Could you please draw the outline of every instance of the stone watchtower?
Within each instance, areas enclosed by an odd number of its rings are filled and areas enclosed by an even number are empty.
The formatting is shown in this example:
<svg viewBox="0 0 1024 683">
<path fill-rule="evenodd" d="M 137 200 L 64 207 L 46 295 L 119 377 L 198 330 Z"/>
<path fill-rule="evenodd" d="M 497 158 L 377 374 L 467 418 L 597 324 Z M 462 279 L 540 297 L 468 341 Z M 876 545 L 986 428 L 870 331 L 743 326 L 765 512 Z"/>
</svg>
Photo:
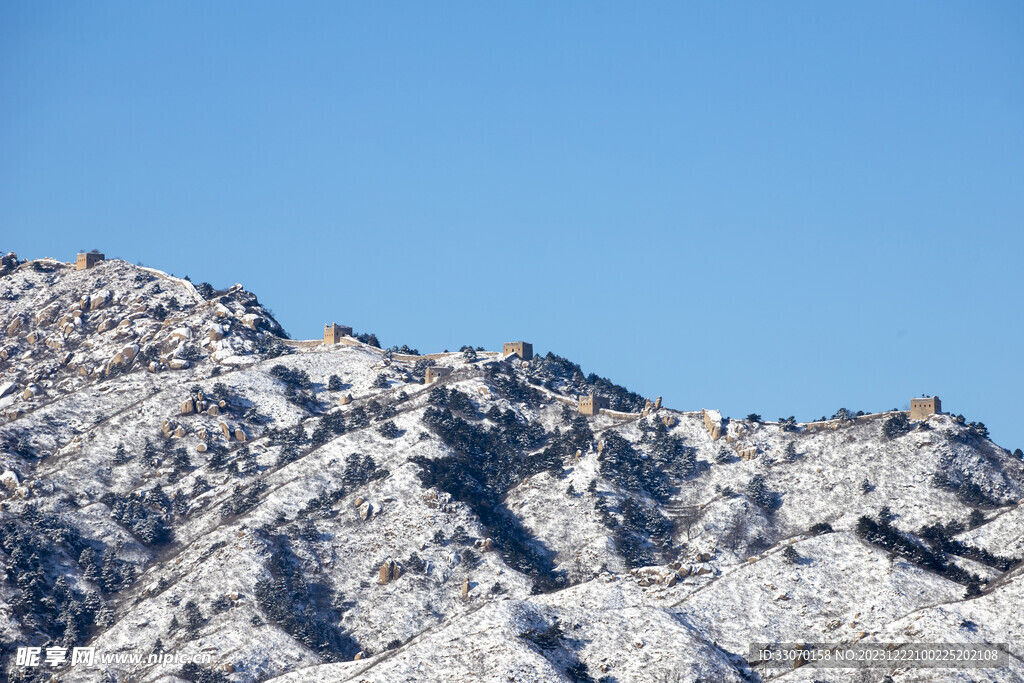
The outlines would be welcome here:
<svg viewBox="0 0 1024 683">
<path fill-rule="evenodd" d="M 506 342 L 503 346 L 502 357 L 504 358 L 514 354 L 519 356 L 522 361 L 530 361 L 533 357 L 533 353 L 532 344 L 524 341 Z"/>
<path fill-rule="evenodd" d="M 941 413 L 941 402 L 938 396 L 930 396 L 932 397 L 911 398 L 909 419 L 914 420 L 922 420 L 927 419 L 930 415 Z"/>
<path fill-rule="evenodd" d="M 342 326 L 335 323 L 325 324 L 324 331 L 324 344 L 336 344 L 340 343 L 342 337 L 347 336 L 352 336 L 354 330 L 350 327 Z"/>
<path fill-rule="evenodd" d="M 449 376 L 452 372 L 452 368 L 443 366 L 428 366 L 425 371 L 425 375 L 424 384 L 429 384 L 434 382 L 441 378 Z"/>
<path fill-rule="evenodd" d="M 584 415 L 598 415 L 601 409 L 608 409 L 609 405 L 607 399 L 593 394 L 578 397 L 578 413 Z"/>
<path fill-rule="evenodd" d="M 101 261 L 105 260 L 104 254 L 94 250 L 95 251 L 78 253 L 76 260 L 76 270 L 83 270 L 91 268 Z"/>
</svg>

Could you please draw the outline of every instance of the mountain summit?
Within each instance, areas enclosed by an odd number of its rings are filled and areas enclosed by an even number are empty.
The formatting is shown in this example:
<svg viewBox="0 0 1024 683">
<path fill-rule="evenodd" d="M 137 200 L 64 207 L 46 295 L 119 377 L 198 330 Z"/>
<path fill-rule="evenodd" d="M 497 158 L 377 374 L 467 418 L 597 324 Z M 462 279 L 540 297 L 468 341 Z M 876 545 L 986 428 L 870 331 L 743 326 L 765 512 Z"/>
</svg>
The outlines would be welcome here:
<svg viewBox="0 0 1024 683">
<path fill-rule="evenodd" d="M 237 285 L 222 291 L 94 253 L 69 264 L 48 258 L 24 262 L 9 253 L 0 264 L 0 635 L 3 671 L 13 680 L 116 681 L 611 681 L 893 680 L 1021 681 L 1024 638 L 1024 462 L 990 441 L 983 425 L 941 411 L 941 402 L 914 401 L 914 411 L 858 414 L 843 409 L 824 421 L 729 419 L 713 409 L 678 411 L 635 394 L 554 354 L 535 354 L 530 343 L 495 340 L 494 348 L 422 355 L 410 348 L 378 349 L 376 337 L 332 324 L 322 340 L 293 341 L 254 295 Z M 917 669 L 903 664 L 866 670 L 767 667 L 750 652 L 753 643 L 1010 643 L 1009 665 L 990 669 Z M 41 664 L 50 649 L 94 647 L 94 663 Z M 16 648 L 41 648 L 40 665 L 15 660 Z"/>
</svg>

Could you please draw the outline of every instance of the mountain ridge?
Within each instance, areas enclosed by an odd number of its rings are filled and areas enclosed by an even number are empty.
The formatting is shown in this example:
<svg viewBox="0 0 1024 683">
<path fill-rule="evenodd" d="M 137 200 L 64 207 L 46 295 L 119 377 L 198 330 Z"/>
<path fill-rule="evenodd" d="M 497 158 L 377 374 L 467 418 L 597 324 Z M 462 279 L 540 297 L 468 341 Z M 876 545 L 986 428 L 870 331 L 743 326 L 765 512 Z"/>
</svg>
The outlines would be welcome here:
<svg viewBox="0 0 1024 683">
<path fill-rule="evenodd" d="M 525 361 L 471 350 L 427 357 L 376 348 L 352 338 L 339 345 L 287 340 L 273 315 L 239 285 L 219 291 L 113 259 L 80 271 L 52 259 L 19 263 L 8 254 L 0 269 L 1 397 L 3 601 L 12 607 L 0 620 L 5 642 L 89 644 L 101 650 L 151 653 L 157 647 L 195 653 L 214 648 L 217 667 L 107 666 L 113 680 L 526 680 L 812 680 L 810 670 L 770 670 L 747 660 L 750 642 L 904 638 L 915 629 L 940 641 L 1024 642 L 1024 624 L 998 605 L 1020 599 L 1024 481 L 1020 459 L 989 441 L 982 425 L 942 415 L 902 423 L 895 412 L 843 417 L 819 424 L 730 420 L 710 411 L 674 411 L 612 384 L 553 354 Z M 589 391 L 604 395 L 621 411 L 582 417 L 573 410 L 575 396 Z M 1015 655 L 1006 670 L 980 670 L 992 680 L 1021 680 L 1024 669 Z M 433 385 L 420 383 L 430 360 L 453 369 Z M 16 666 L 6 651 L 5 671 L 31 677 L 40 670 Z M 94 671 L 65 667 L 66 680 L 88 680 Z M 919 680 L 920 671 L 892 669 L 892 680 Z"/>
</svg>

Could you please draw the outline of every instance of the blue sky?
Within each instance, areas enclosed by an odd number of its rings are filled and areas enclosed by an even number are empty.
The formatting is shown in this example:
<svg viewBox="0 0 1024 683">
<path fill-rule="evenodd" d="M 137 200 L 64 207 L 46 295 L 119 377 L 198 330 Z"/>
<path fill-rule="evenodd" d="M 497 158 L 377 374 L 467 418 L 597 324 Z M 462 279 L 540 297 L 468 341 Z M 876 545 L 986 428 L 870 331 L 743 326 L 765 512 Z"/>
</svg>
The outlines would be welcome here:
<svg viewBox="0 0 1024 683">
<path fill-rule="evenodd" d="M 32 1 L 0 5 L 0 248 L 31 258 L 92 248 L 222 287 L 240 281 L 270 306 L 293 337 L 315 337 L 330 319 L 427 351 L 523 338 L 673 407 L 811 419 L 839 408 L 881 410 L 905 406 L 914 394 L 939 393 L 946 409 L 986 423 L 1002 446 L 1024 448 L 1021 294 L 1024 290 L 1024 5 L 1018 2 L 790 3 L 315 3 L 53 3 Z"/>
</svg>

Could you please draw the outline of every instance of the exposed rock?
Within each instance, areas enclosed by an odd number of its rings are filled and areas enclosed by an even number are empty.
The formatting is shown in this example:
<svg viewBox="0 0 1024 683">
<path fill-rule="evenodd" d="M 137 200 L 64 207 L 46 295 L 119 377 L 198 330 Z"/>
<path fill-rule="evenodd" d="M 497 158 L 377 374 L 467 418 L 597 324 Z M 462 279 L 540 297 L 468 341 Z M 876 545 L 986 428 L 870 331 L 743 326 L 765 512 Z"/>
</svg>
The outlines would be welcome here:
<svg viewBox="0 0 1024 683">
<path fill-rule="evenodd" d="M 173 358 L 169 360 L 168 366 L 172 369 L 178 370 L 179 369 L 186 369 L 190 367 L 190 362 L 177 358 Z"/>
<path fill-rule="evenodd" d="M 207 414 L 213 416 L 218 416 L 220 413 L 220 408 L 216 405 L 212 405 L 206 410 Z"/>
<path fill-rule="evenodd" d="M 41 394 L 43 389 L 38 385 L 34 383 L 30 383 L 23 392 L 22 396 L 23 400 L 29 400 Z"/>
<path fill-rule="evenodd" d="M 378 583 L 382 584 L 386 584 L 398 579 L 401 575 L 402 571 L 400 566 L 393 560 L 389 558 L 379 569 L 379 574 Z"/>
<path fill-rule="evenodd" d="M 113 318 L 105 318 L 97 327 L 97 331 L 101 333 L 109 331 L 113 329 L 117 326 L 118 322 Z"/>
<path fill-rule="evenodd" d="M 126 362 L 130 363 L 135 359 L 139 351 L 139 346 L 135 344 L 131 344 L 124 347 L 120 352 Z"/>
<path fill-rule="evenodd" d="M 759 448 L 755 445 L 749 447 L 737 449 L 737 455 L 744 460 L 750 460 L 756 458 L 759 452 Z"/>
<path fill-rule="evenodd" d="M 110 304 L 112 300 L 112 292 L 109 290 L 100 290 L 89 297 L 90 300 L 88 310 L 98 310 L 104 308 Z M 87 308 L 84 305 L 83 310 Z"/>
<path fill-rule="evenodd" d="M 0 474 L 0 485 L 2 485 L 9 491 L 13 491 L 20 486 L 20 481 L 16 473 L 11 470 L 5 470 L 1 476 Z"/>
<path fill-rule="evenodd" d="M 247 436 L 245 432 L 239 427 L 237 427 L 234 432 L 235 439 L 240 442 L 247 442 Z"/>
<path fill-rule="evenodd" d="M 352 402 L 352 396 L 349 394 L 344 394 L 339 400 L 339 405 L 347 405 Z"/>
<path fill-rule="evenodd" d="M 22 327 L 22 321 L 20 317 L 15 317 L 8 326 L 6 330 L 6 335 L 9 337 L 16 335 Z"/>
<path fill-rule="evenodd" d="M 178 425 L 174 432 L 175 436 L 180 438 L 185 436 L 186 435 L 186 431 L 183 426 Z"/>
<path fill-rule="evenodd" d="M 194 406 L 193 399 L 189 398 L 181 404 L 180 410 L 181 414 L 191 414 L 194 410 Z"/>
<path fill-rule="evenodd" d="M 706 429 L 713 440 L 718 440 L 722 435 L 722 417 L 720 412 L 716 410 L 702 410 L 703 419 Z"/>
<path fill-rule="evenodd" d="M 229 426 L 224 422 L 220 422 L 219 426 L 223 434 L 226 439 L 230 440 L 232 432 Z"/>
<path fill-rule="evenodd" d="M 255 330 L 259 328 L 262 320 L 262 317 L 256 314 L 248 313 L 241 316 L 241 321 L 244 326 L 252 330 Z"/>
<path fill-rule="evenodd" d="M 461 594 L 463 598 L 468 598 L 470 590 L 470 583 L 467 577 L 462 585 Z"/>
<path fill-rule="evenodd" d="M 207 451 L 208 447 L 206 443 L 204 442 L 200 442 L 196 447 L 197 452 L 203 453 Z"/>
</svg>

